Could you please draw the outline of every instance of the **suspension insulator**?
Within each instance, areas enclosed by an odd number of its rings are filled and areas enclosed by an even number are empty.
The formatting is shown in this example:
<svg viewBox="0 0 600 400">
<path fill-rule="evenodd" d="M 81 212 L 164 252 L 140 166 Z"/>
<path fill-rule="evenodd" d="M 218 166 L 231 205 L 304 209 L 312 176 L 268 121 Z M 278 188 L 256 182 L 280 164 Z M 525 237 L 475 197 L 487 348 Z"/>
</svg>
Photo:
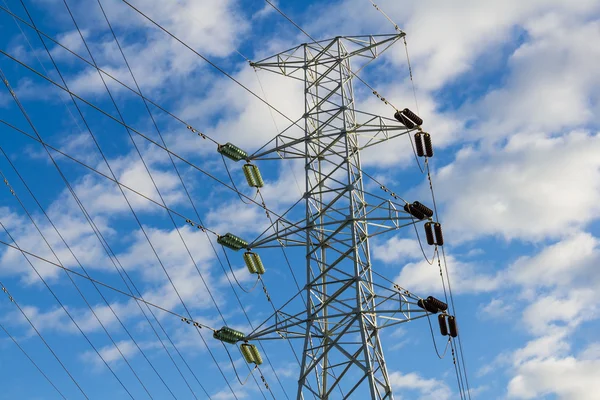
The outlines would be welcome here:
<svg viewBox="0 0 600 400">
<path fill-rule="evenodd" d="M 424 138 L 425 153 L 428 158 L 433 157 L 433 151 L 431 137 L 429 133 L 424 133 Z"/>
<path fill-rule="evenodd" d="M 442 311 L 446 311 L 448 307 L 446 303 L 443 302 L 432 296 L 428 296 L 427 299 L 427 301 L 437 308 L 438 310 Z"/>
<path fill-rule="evenodd" d="M 237 162 L 244 159 L 247 159 L 248 155 L 245 151 L 230 143 L 226 143 L 225 145 L 219 145 L 217 149 L 219 153 Z"/>
<path fill-rule="evenodd" d="M 247 363 L 252 363 L 254 362 L 254 358 L 250 349 L 252 345 L 248 344 L 242 344 L 240 348 L 242 354 Z"/>
<path fill-rule="evenodd" d="M 433 236 L 432 225 L 430 222 L 428 222 L 424 224 L 426 238 L 428 245 L 433 245 L 435 244 Z"/>
<path fill-rule="evenodd" d="M 255 364 L 257 365 L 261 365 L 263 362 L 262 358 L 256 346 L 252 345 L 250 345 L 250 350 L 252 354 L 254 361 Z"/>
<path fill-rule="evenodd" d="M 423 120 L 406 107 L 402 112 L 402 114 L 403 114 L 411 120 L 415 125 L 419 126 L 423 124 Z"/>
<path fill-rule="evenodd" d="M 435 223 L 433 227 L 434 233 L 435 231 L 436 244 L 440 246 L 441 246 L 445 243 L 444 242 L 442 231 L 441 224 L 437 223 Z"/>
<path fill-rule="evenodd" d="M 420 299 L 417 301 L 417 305 L 421 308 L 433 314 L 437 314 L 438 310 L 438 308 L 429 301 L 427 299 L 423 300 L 424 299 Z"/>
<path fill-rule="evenodd" d="M 241 332 L 225 326 L 219 330 L 214 332 L 213 335 L 214 338 L 227 343 L 234 344 L 239 341 L 243 339 L 245 335 Z"/>
<path fill-rule="evenodd" d="M 266 271 L 266 270 L 263 263 L 258 254 L 254 253 L 253 257 L 255 262 L 256 269 L 256 273 L 260 275 L 264 274 Z"/>
<path fill-rule="evenodd" d="M 251 252 L 248 252 L 244 253 L 243 258 L 248 270 L 251 274 L 256 274 L 257 270 L 254 259 L 253 255 L 255 254 Z"/>
<path fill-rule="evenodd" d="M 432 217 L 434 212 L 431 209 L 417 201 L 415 201 L 412 203 L 412 207 L 417 209 L 427 217 L 429 218 Z"/>
<path fill-rule="evenodd" d="M 248 269 L 251 274 L 257 274 L 261 275 L 265 273 L 264 265 L 258 254 L 251 252 L 246 252 L 243 257 L 246 265 Z"/>
<path fill-rule="evenodd" d="M 409 129 L 411 129 L 415 127 L 415 124 L 409 119 L 405 116 L 399 111 L 397 111 L 394 115 L 395 118 L 401 123 Z"/>
<path fill-rule="evenodd" d="M 244 240 L 230 233 L 224 235 L 217 238 L 217 243 L 236 251 L 248 247 L 248 243 Z"/>
<path fill-rule="evenodd" d="M 250 187 L 262 188 L 265 185 L 258 167 L 252 164 L 247 164 L 243 166 L 243 171 L 248 183 Z"/>
<path fill-rule="evenodd" d="M 424 150 L 422 138 L 421 136 L 422 136 L 420 132 L 416 132 L 414 136 L 416 150 L 417 154 L 419 157 L 423 157 L 424 155 Z"/>
<path fill-rule="evenodd" d="M 446 321 L 446 315 L 444 314 L 440 314 L 439 316 L 438 314 L 438 319 L 440 330 L 441 335 L 446 336 L 448 335 L 448 327 Z"/>
<path fill-rule="evenodd" d="M 448 319 L 448 324 L 450 336 L 454 338 L 458 336 L 458 330 L 456 320 L 454 316 L 449 316 Z"/>
<path fill-rule="evenodd" d="M 425 214 L 424 214 L 418 209 L 412 205 L 411 205 L 407 203 L 407 204 L 404 205 L 404 209 L 406 212 L 410 214 L 414 217 L 419 220 L 421 220 L 425 218 Z"/>
</svg>

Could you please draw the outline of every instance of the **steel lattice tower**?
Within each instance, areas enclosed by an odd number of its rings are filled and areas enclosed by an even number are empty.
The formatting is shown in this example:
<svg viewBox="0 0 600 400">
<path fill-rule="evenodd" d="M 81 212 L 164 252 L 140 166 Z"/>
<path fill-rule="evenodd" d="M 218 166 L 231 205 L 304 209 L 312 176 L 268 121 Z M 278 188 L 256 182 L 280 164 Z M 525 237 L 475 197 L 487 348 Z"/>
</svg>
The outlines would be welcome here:
<svg viewBox="0 0 600 400">
<path fill-rule="evenodd" d="M 375 284 L 373 277 L 369 245 L 369 237 L 401 227 L 401 219 L 409 219 L 392 202 L 374 197 L 365 191 L 360 155 L 360 150 L 409 132 L 407 128 L 394 120 L 355 110 L 351 58 L 368 63 L 402 37 L 402 34 L 336 38 L 302 45 L 252 64 L 256 68 L 272 71 L 304 82 L 305 108 L 303 116 L 251 158 L 255 160 L 268 158 L 275 153 L 282 158 L 299 158 L 305 160 L 305 220 L 293 223 L 280 218 L 271 227 L 273 234 L 265 233 L 251 244 L 252 248 L 267 247 L 275 240 L 288 246 L 306 246 L 306 284 L 303 298 L 306 306 L 304 313 L 276 313 L 274 325 L 248 335 L 249 340 L 275 333 L 287 337 L 304 337 L 304 343 L 297 399 L 328 399 L 336 389 L 335 398 L 363 398 L 369 394 L 374 399 L 393 399 L 380 336 L 380 315 L 404 312 L 404 318 L 383 317 L 395 323 L 408 321 L 411 317 L 402 306 L 410 295 Z M 294 136 L 290 131 L 303 126 L 303 135 Z M 377 294 L 378 289 L 394 292 L 383 296 Z"/>
</svg>

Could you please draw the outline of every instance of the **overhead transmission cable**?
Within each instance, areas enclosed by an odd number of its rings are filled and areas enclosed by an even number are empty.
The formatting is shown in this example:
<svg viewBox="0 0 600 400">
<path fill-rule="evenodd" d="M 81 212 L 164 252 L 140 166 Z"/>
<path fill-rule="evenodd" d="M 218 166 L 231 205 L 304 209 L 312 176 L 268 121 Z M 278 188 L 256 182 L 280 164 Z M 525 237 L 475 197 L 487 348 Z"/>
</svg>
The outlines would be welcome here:
<svg viewBox="0 0 600 400">
<path fill-rule="evenodd" d="M 27 256 L 29 256 L 70 273 L 84 279 L 97 284 L 133 299 L 143 303 L 184 320 L 186 320 L 200 328 L 205 328 L 214 332 L 217 330 L 205 324 L 199 322 L 193 319 L 189 319 L 183 315 L 138 297 L 137 297 L 115 287 L 85 275 L 67 267 L 61 265 L 48 259 L 36 254 L 1 239 L 0 243 L 10 248 L 17 250 Z"/>
<path fill-rule="evenodd" d="M 405 49 L 410 80 L 411 82 L 417 113 L 419 113 L 418 100 L 417 101 L 416 89 L 414 81 L 406 37 L 404 36 L 403 38 Z M 470 390 L 468 382 L 466 367 L 464 361 L 464 355 L 460 336 L 459 334 L 458 339 L 460 350 L 460 359 L 461 357 L 465 381 L 467 387 L 466 392 L 470 400 Z M 450 278 L 448 272 L 444 248 L 442 247 L 442 253 L 444 260 L 444 264 L 446 275 L 448 282 L 448 289 L 453 310 L 456 317 L 456 310 L 451 289 Z M 428 160 L 426 158 L 426 166 L 430 189 L 431 190 L 436 218 L 439 223 L 439 217 L 435 200 L 435 196 L 432 185 Z M 388 19 L 389 22 L 393 24 L 396 30 L 399 30 L 398 25 L 378 6 L 371 0 L 370 0 L 373 6 Z M 446 297 L 446 301 L 448 301 L 446 292 L 444 284 L 444 292 Z M 423 171 L 417 158 L 417 162 L 422 172 Z M 439 261 L 439 253 L 438 255 L 438 263 Z M 440 267 L 440 273 L 441 271 L 441 265 Z M 443 280 L 443 274 L 442 276 L 442 282 Z"/>
<path fill-rule="evenodd" d="M 456 317 L 456 309 L 453 296 L 450 279 L 445 253 L 444 247 L 442 245 L 442 254 L 444 263 L 444 267 L 448 284 L 448 291 L 453 311 Z M 464 352 L 462 346 L 462 342 L 459 334 L 458 339 L 459 348 L 460 352 L 459 356 L 460 356 L 465 377 L 466 391 L 469 399 L 471 398 L 470 393 L 470 389 L 468 381 L 466 366 L 464 360 Z M 439 215 L 433 187 L 429 165 L 428 160 L 426 160 L 425 166 L 426 164 L 427 174 L 428 180 L 432 197 L 433 205 L 436 218 L 439 222 Z M 438 254 L 438 263 L 440 260 Z M 440 269 L 441 271 L 441 264 Z M 445 286 L 444 291 L 445 293 Z"/>
<path fill-rule="evenodd" d="M 68 89 L 63 87 L 42 74 L 13 57 L 0 49 L 0 53 L 1 53 L 42 77 L 48 81 L 71 95 L 87 104 L 116 121 L 119 122 L 116 118 L 90 103 L 75 94 Z M 125 126 L 143 137 L 159 147 L 163 148 L 166 151 L 190 165 L 203 173 L 216 180 L 220 183 L 234 191 L 236 191 L 223 182 L 186 160 L 158 144 L 154 141 L 130 127 L 125 125 Z M 241 193 L 240 195 L 247 198 L 251 201 L 257 204 L 257 202 Z M 11 125 L 4 121 L 0 121 L 9 126 Z M 70 158 L 76 161 L 74 158 L 67 155 Z M 24 133 L 23 131 L 17 129 L 19 132 Z M 40 140 L 39 139 L 40 143 L 46 143 Z M 154 200 L 148 199 L 157 204 Z M 102 175 L 110 179 L 110 178 L 103 174 Z M 61 154 L 66 155 L 62 151 Z M 116 178 L 111 180 L 116 181 Z M 120 184 L 122 186 L 126 186 L 121 184 Z"/>
<path fill-rule="evenodd" d="M 81 204 L 79 200 L 63 174 L 50 153 L 47 148 L 45 148 L 49 156 L 58 170 L 66 184 L 69 190 L 75 199 L 76 202 L 81 206 Z M 66 86 L 66 83 L 60 71 L 44 41 L 41 35 L 38 33 L 39 38 L 42 43 L 54 66 L 64 85 Z M 135 372 L 118 347 L 114 341 L 113 342 L 115 346 L 121 355 L 125 360 L 132 371 L 140 383 L 144 388 L 150 397 L 153 397 L 148 391 L 145 386 Z M 93 135 L 80 109 L 74 99 L 72 95 L 71 97 L 72 101 L 79 113 L 90 134 Z M 153 369 L 158 375 L 163 383 L 167 388 L 171 394 L 175 397 L 170 389 L 166 384 L 160 375 L 152 365 L 139 346 L 136 345 L 140 351 L 151 365 Z M 21 3 L 27 14 L 30 20 L 32 25 L 35 26 L 35 23 L 28 10 L 24 3 L 21 0 Z M 37 135 L 41 140 L 41 138 L 35 129 L 31 123 L 31 125 Z M 86 214 L 85 210 L 81 207 L 84 215 Z M 121 324 L 127 332 L 127 330 L 121 322 Z M 110 166 L 108 166 L 108 167 L 110 171 Z M 136 343 L 134 339 L 134 343 Z"/>
<path fill-rule="evenodd" d="M 20 251 L 27 262 L 32 268 L 38 277 L 52 295 L 62 309 L 84 337 L 88 343 L 100 358 L 115 378 L 131 398 L 135 399 L 120 379 L 102 356 L 98 350 L 91 341 L 60 300 L 55 293 L 50 287 L 46 281 L 41 275 L 37 269 L 29 259 L 27 255 L 40 259 L 41 257 L 35 255 L 22 249 L 1 221 L 0 222 L 0 227 L 1 225 L 14 245 L 4 241 L 0 241 L 2 244 Z M 66 268 L 59 265 L 48 260 L 47 261 L 66 270 Z M 80 389 L 84 397 L 88 398 L 86 394 Z"/>
<path fill-rule="evenodd" d="M 0 150 L 29 193 L 65 246 L 87 277 L 91 277 L 83 266 L 54 223 L 31 189 L 1 146 Z M 171 390 L 165 382 L 152 363 L 138 344 L 104 296 L 96 284 L 92 281 L 93 285 L 103 300 L 106 305 L 111 311 L 132 341 L 171 394 L 175 397 Z M 108 256 L 131 293 L 129 286 L 115 264 L 110 254 L 106 248 L 100 237 L 98 237 Z M 140 305 L 140 309 L 145 316 L 147 321 L 154 331 L 154 328 Z M 8 186 L 9 184 L 4 175 L 0 170 L 0 174 L 5 180 L 5 182 Z M 84 211 L 85 218 L 89 220 L 89 215 Z M 95 224 L 92 228 L 97 235 Z M 20 204 L 24 207 L 23 203 L 17 198 Z M 162 342 L 157 333 L 158 340 Z M 54 254 L 52 247 L 50 249 Z M 139 306 L 138 302 L 135 303 Z"/>
<path fill-rule="evenodd" d="M 0 282 L 1 289 L 6 294 L 9 301 L 13 303 L 40 339 L 72 381 L 77 387 L 79 391 L 83 394 L 85 398 L 89 398 L 80 385 L 44 338 L 34 324 L 8 290 L 4 284 L 5 283 Z M 41 369 L 37 364 L 19 344 L 16 340 L 0 322 L 0 327 L 38 370 L 56 391 L 66 400 L 64 395 Z M 4 225 L 0 220 L 0 224 L 4 230 L 8 233 Z"/>
<path fill-rule="evenodd" d="M 2 70 L 0 68 L 0 77 L 3 81 L 7 89 L 12 96 L 16 104 L 32 129 L 40 139 L 39 134 L 30 118 L 20 102 L 17 95 L 12 89 Z M 98 321 L 112 341 L 112 337 L 108 332 L 93 310 L 93 309 L 70 275 L 67 272 L 67 275 L 92 313 Z M 42 236 L 57 259 L 58 261 L 58 258 L 41 232 L 41 231 L 26 209 L 23 204 L 19 201 L 38 231 Z M 60 169 L 54 160 L 50 152 L 46 149 L 47 152 L 51 159 L 63 178 L 66 179 L 60 170 Z M 122 354 L 115 342 L 113 340 L 113 343 L 118 350 Z M 132 367 L 130 366 L 133 374 L 137 376 Z M 145 389 L 145 386 L 138 377 L 140 383 Z M 131 393 L 122 385 L 124 389 L 128 392 L 131 397 Z M 104 364 L 110 369 L 107 363 Z M 146 390 L 151 398 L 151 396 L 146 388 Z M 14 192 L 11 187 L 11 192 L 14 193 Z M 112 374 L 118 379 L 114 373 Z M 100 353 L 96 353 L 100 356 Z M 65 312 L 67 312 L 65 308 Z"/>
<path fill-rule="evenodd" d="M 144 228 L 120 186 L 119 187 L 121 192 L 142 231 L 152 250 L 172 286 L 187 314 L 191 320 L 191 314 L 182 299 L 170 276 L 166 270 L 164 265 L 157 253 Z M 78 110 L 87 129 L 114 179 L 116 179 L 116 176 L 113 171 L 84 117 L 76 103 L 73 95 L 70 96 Z M 200 331 L 196 329 L 204 344 L 211 355 L 221 374 L 235 398 L 238 399 L 228 381 L 207 344 Z M 68 91 L 68 87 L 50 53 L 48 53 L 59 75 Z M 65 0 L 64 3 L 71 16 L 76 27 L 83 40 L 83 37 L 70 10 Z M 86 47 L 94 63 L 93 57 L 86 43 Z M 35 26 L 35 24 L 30 16 L 31 23 Z M 44 41 L 40 36 L 40 40 Z"/>
<path fill-rule="evenodd" d="M 194 164 L 188 160 L 166 148 L 157 142 L 127 124 L 123 124 L 120 120 L 88 101 L 58 83 L 21 61 L 11 55 L 0 49 L 0 53 L 15 62 L 29 70 L 60 89 L 106 116 L 119 124 L 124 126 L 149 142 L 167 152 L 191 167 L 219 183 L 231 191 L 236 192 L 234 188 L 208 172 Z M 260 207 L 262 207 L 260 203 L 253 199 L 243 193 L 239 192 L 241 196 Z M 270 210 L 276 217 L 282 217 L 271 210 Z M 153 200 L 149 200 L 157 204 L 161 204 Z M 121 184 L 120 186 L 124 187 L 125 185 Z M 210 232 L 216 235 L 216 232 Z M 4 123 L 8 125 L 5 121 Z"/>
<path fill-rule="evenodd" d="M 0 323 L 0 327 L 5 333 L 21 351 L 35 367 L 40 373 L 63 399 L 68 400 L 64 395 L 49 378 L 32 358 L 18 342 L 10 332 L 6 329 L 2 323 Z"/>
<path fill-rule="evenodd" d="M 50 35 L 39 29 L 12 12 L 11 10 L 0 5 L 0 9 L 12 17 L 15 22 L 20 22 L 52 42 L 89 66 L 99 71 L 110 79 L 153 106 L 165 113 L 172 118 L 184 125 L 190 130 L 196 133 L 201 137 L 210 141 L 218 145 L 219 143 L 204 132 L 199 131 L 191 126 L 191 125 L 156 102 L 145 96 L 120 80 L 105 70 L 96 65 L 72 50 Z M 43 65 L 42 66 L 47 75 L 49 75 Z"/>
<path fill-rule="evenodd" d="M 99 6 L 112 34 L 114 39 L 125 62 L 134 82 L 138 92 L 142 94 L 141 89 L 129 64 L 122 48 L 115 33 L 103 7 L 100 0 L 98 0 Z M 171 216 L 170 217 L 190 257 L 208 292 L 224 323 L 227 324 L 223 315 L 219 309 L 218 305 L 215 300 L 208 286 L 197 265 L 178 228 L 175 222 Z M 186 193 L 187 196 L 194 209 L 193 201 L 187 188 L 171 155 L 169 153 L 169 157 L 172 164 Z M 163 145 L 167 147 L 166 143 L 154 118 L 143 96 L 142 96 L 145 106 L 155 128 L 160 138 Z M 148 173 L 151 178 L 154 185 L 161 198 L 161 202 L 166 206 L 166 203 L 160 194 L 159 190 L 151 176 L 150 172 L 146 166 L 146 168 Z M 273 371 L 278 381 L 277 373 L 273 367 Z M 138 152 L 143 162 L 143 158 L 141 154 L 138 149 Z M 285 388 L 280 384 L 285 394 Z M 93 59 L 92 60 L 97 67 L 97 65 Z M 135 147 L 135 142 L 132 140 Z M 234 274 L 234 278 L 237 280 Z M 234 185 L 235 190 L 237 190 Z M 225 255 L 227 257 L 226 252 Z M 287 398 L 287 392 L 286 395 Z"/>
</svg>

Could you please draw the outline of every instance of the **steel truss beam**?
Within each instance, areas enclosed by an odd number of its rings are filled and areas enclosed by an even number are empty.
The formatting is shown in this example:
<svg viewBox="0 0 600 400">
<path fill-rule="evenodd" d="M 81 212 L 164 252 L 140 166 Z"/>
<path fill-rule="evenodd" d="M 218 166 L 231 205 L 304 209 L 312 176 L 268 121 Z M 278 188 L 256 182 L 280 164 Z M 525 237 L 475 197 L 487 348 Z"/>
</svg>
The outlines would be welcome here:
<svg viewBox="0 0 600 400">
<path fill-rule="evenodd" d="M 365 192 L 359 151 L 411 131 L 393 119 L 355 110 L 352 80 L 356 73 L 351 70 L 350 60 L 361 61 L 365 66 L 405 34 L 388 35 L 342 37 L 301 45 L 252 64 L 256 68 L 263 69 L 304 81 L 305 111 L 301 118 L 249 158 L 254 160 L 276 158 L 299 158 L 305 160 L 305 219 L 294 223 L 277 219 L 250 247 L 270 247 L 276 240 L 290 246 L 306 246 L 306 263 L 305 310 L 299 313 L 288 313 L 282 308 L 245 339 L 250 340 L 267 340 L 279 337 L 304 339 L 304 347 L 297 395 L 297 399 L 328 399 L 335 387 L 342 386 L 345 398 L 393 399 L 379 332 L 381 328 L 423 317 L 425 313 L 415 306 L 416 296 L 380 285 L 374 282 L 368 238 L 414 223 L 413 219 L 393 202 Z M 304 123 L 304 132 L 294 131 L 301 119 Z"/>
</svg>

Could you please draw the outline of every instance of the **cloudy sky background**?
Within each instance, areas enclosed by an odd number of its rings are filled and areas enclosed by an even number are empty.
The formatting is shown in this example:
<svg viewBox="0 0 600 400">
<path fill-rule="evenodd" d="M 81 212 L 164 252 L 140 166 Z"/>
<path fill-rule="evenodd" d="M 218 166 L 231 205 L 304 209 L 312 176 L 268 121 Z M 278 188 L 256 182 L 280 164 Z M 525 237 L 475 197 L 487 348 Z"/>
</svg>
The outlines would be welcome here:
<svg viewBox="0 0 600 400">
<path fill-rule="evenodd" d="M 600 245 L 600 157 L 599 116 L 600 3 L 593 1 L 380 1 L 376 3 L 406 32 L 420 115 L 433 139 L 432 178 L 444 228 L 447 255 L 472 398 L 491 399 L 595 399 L 600 391 L 600 344 L 597 340 Z M 16 195 L 7 187 L 0 191 L 0 239 L 79 271 L 82 264 L 93 278 L 128 291 L 115 266 L 122 266 L 145 299 L 181 313 L 185 311 L 165 274 L 165 269 L 194 318 L 217 329 L 226 323 L 246 332 L 273 312 L 260 287 L 248 294 L 239 289 L 219 247 L 215 256 L 207 235 L 145 199 L 125 189 L 128 205 L 116 184 L 53 151 L 49 152 L 110 248 L 109 257 L 43 146 L 2 123 L 0 168 Z M 90 308 L 64 272 L 40 260 L 29 259 L 77 323 L 78 330 L 20 252 L 2 246 L 0 250 L 0 281 L 90 398 L 130 398 L 114 374 L 136 399 L 148 397 L 140 381 L 156 399 L 173 397 L 226 399 L 270 397 L 256 373 L 241 387 L 225 349 L 205 331 L 202 338 L 190 326 L 161 311 L 152 310 L 190 368 L 181 359 L 148 309 L 115 292 L 100 288 L 102 295 L 87 281 L 74 277 Z M 261 207 L 245 204 L 232 192 L 177 158 L 174 167 L 167 153 L 125 128 L 78 100 L 88 128 L 67 94 L 2 54 L 0 67 L 43 141 L 153 199 L 197 220 L 219 233 L 232 232 L 245 237 L 257 236 L 269 223 Z M 118 0 L 101 1 L 143 94 L 220 143 L 230 141 L 250 152 L 269 140 L 289 122 Z M 310 40 L 264 2 L 242 0 L 186 1 L 145 0 L 132 3 L 295 121 L 303 112 L 302 86 L 293 80 L 252 69 L 243 57 L 257 60 Z M 427 322 L 422 319 L 382 334 L 390 376 L 398 399 L 459 399 L 451 354 L 440 361 L 434 351 Z M 97 1 L 67 2 L 88 46 L 83 43 L 63 0 L 23 0 L 37 27 L 89 61 L 129 86 L 136 87 Z M 229 180 L 214 143 L 200 137 L 162 111 L 150 106 L 162 140 L 140 97 L 105 76 L 106 83 L 127 124 L 223 181 Z M 393 32 L 393 26 L 366 0 L 294 2 L 281 0 L 276 4 L 315 38 Z M 420 296 L 443 295 L 438 268 L 425 263 L 412 229 L 404 229 L 372 242 L 374 269 Z M 364 168 L 406 199 L 432 201 L 427 178 L 419 171 L 405 136 L 363 154 Z M 8 295 L 0 299 L 0 321 L 67 398 L 84 398 Z M 2 330 L 0 334 L 0 380 L 5 398 L 61 398 Z M 400 41 L 360 75 L 399 108 L 416 108 L 403 45 Z M 50 41 L 45 42 L 70 90 L 118 119 L 119 115 L 97 71 Z M 0 10 L 1 50 L 63 84 L 35 31 Z M 291 162 L 259 163 L 266 179 L 265 202 L 272 210 L 284 210 L 301 196 L 303 167 Z M 276 398 L 295 397 L 298 366 L 286 342 L 265 344 L 270 360 L 261 368 Z M 268 271 L 264 282 L 276 306 L 284 304 L 295 282 L 279 250 L 261 252 Z M 0 92 L 0 119 L 32 135 L 36 135 L 4 86 Z M 389 117 L 391 111 L 364 86 L 354 82 L 358 108 Z M 238 253 L 228 253 L 235 276 L 246 290 L 254 285 Z M 290 250 L 291 267 L 298 279 L 304 279 L 304 255 Z M 30 21 L 20 0 L 4 0 L 0 5 Z M 228 346 L 242 381 L 249 372 L 237 350 Z M 248 195 L 238 163 L 230 163 L 235 183 Z M 176 172 L 180 172 L 193 201 L 191 205 Z M 85 333 L 107 364 L 98 357 L 81 332 Z M 89 133 L 88 126 L 106 158 L 106 163 Z M 440 347 L 444 342 L 434 329 Z"/>
</svg>

